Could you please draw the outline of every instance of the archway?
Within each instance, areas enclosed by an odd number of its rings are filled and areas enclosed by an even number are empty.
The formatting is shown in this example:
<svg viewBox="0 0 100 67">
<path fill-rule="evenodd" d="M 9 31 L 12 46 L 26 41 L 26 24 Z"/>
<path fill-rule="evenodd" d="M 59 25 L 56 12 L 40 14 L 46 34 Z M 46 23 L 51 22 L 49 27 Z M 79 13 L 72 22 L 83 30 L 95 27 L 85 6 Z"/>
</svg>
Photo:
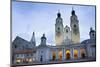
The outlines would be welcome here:
<svg viewBox="0 0 100 67">
<path fill-rule="evenodd" d="M 84 48 L 82 48 L 80 49 L 81 57 L 81 58 L 85 58 L 86 56 L 86 52 Z"/>
<path fill-rule="evenodd" d="M 70 50 L 66 50 L 66 59 L 70 59 Z"/>
<path fill-rule="evenodd" d="M 56 58 L 56 54 L 53 50 L 52 55 L 52 60 L 54 61 Z"/>
<path fill-rule="evenodd" d="M 62 51 L 59 51 L 58 56 L 59 56 L 59 60 L 62 60 Z"/>
<path fill-rule="evenodd" d="M 74 52 L 74 59 L 78 59 L 78 50 L 75 49 Z"/>
</svg>

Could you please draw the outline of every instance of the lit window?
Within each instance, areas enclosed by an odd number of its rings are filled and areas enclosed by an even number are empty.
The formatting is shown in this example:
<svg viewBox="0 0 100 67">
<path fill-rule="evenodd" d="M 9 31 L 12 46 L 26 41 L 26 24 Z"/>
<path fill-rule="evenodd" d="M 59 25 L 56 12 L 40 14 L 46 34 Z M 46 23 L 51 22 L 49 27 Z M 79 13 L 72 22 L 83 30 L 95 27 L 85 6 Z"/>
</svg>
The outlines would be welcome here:
<svg viewBox="0 0 100 67">
<path fill-rule="evenodd" d="M 32 62 L 32 59 L 29 59 L 29 62 Z"/>
<path fill-rule="evenodd" d="M 33 56 L 33 61 L 35 61 L 35 58 Z"/>
<path fill-rule="evenodd" d="M 17 59 L 16 62 L 19 63 L 22 61 L 19 59 Z"/>
</svg>

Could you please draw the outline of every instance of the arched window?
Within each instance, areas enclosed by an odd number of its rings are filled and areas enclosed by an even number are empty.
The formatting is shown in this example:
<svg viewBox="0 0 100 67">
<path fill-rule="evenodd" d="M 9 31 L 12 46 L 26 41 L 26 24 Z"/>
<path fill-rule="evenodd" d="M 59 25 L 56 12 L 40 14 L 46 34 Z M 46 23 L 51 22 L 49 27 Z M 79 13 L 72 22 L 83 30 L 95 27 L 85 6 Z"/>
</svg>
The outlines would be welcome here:
<svg viewBox="0 0 100 67">
<path fill-rule="evenodd" d="M 17 45 L 15 45 L 15 48 L 17 48 Z"/>
<path fill-rule="evenodd" d="M 74 28 L 76 28 L 76 24 L 74 24 Z"/>
<path fill-rule="evenodd" d="M 59 26 L 58 29 L 59 30 L 60 30 Z"/>
<path fill-rule="evenodd" d="M 68 29 L 66 29 L 66 33 L 68 33 Z"/>
</svg>

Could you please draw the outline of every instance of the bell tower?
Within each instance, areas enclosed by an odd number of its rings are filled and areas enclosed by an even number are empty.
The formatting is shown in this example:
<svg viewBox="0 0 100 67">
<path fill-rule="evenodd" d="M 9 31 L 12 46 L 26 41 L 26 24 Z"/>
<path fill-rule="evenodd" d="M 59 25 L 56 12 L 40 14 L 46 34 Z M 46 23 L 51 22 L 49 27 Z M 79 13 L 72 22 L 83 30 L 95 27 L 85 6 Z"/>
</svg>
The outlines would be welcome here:
<svg viewBox="0 0 100 67">
<path fill-rule="evenodd" d="M 95 30 L 93 30 L 92 26 L 90 29 L 89 36 L 90 34 L 90 39 L 95 39 L 96 35 Z"/>
<path fill-rule="evenodd" d="M 62 20 L 61 15 L 59 11 L 58 11 L 56 20 L 55 27 L 55 41 L 56 45 L 62 45 L 63 39 L 63 18 Z"/>
<path fill-rule="evenodd" d="M 46 38 L 44 33 L 43 36 L 41 38 L 41 44 L 42 46 L 46 46 Z"/>
<path fill-rule="evenodd" d="M 79 21 L 76 14 L 75 15 L 75 11 L 72 9 L 70 20 L 71 33 L 71 37 L 73 45 L 74 44 L 76 44 L 80 42 L 80 36 L 79 25 Z"/>
</svg>

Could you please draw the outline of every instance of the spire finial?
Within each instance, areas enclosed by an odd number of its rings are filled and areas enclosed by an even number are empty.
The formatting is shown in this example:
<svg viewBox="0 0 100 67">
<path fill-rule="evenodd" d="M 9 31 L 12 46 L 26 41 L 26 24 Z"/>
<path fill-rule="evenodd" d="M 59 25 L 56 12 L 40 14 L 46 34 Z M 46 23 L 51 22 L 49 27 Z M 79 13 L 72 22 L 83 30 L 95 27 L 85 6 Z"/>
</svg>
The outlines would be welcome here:
<svg viewBox="0 0 100 67">
<path fill-rule="evenodd" d="M 44 32 L 43 37 L 45 37 L 45 33 Z"/>
<path fill-rule="evenodd" d="M 60 10 L 58 9 L 57 17 L 61 17 Z"/>
<path fill-rule="evenodd" d="M 74 7 L 72 5 L 72 15 L 75 15 Z"/>
<path fill-rule="evenodd" d="M 34 31 L 33 34 L 34 36 Z"/>
</svg>

